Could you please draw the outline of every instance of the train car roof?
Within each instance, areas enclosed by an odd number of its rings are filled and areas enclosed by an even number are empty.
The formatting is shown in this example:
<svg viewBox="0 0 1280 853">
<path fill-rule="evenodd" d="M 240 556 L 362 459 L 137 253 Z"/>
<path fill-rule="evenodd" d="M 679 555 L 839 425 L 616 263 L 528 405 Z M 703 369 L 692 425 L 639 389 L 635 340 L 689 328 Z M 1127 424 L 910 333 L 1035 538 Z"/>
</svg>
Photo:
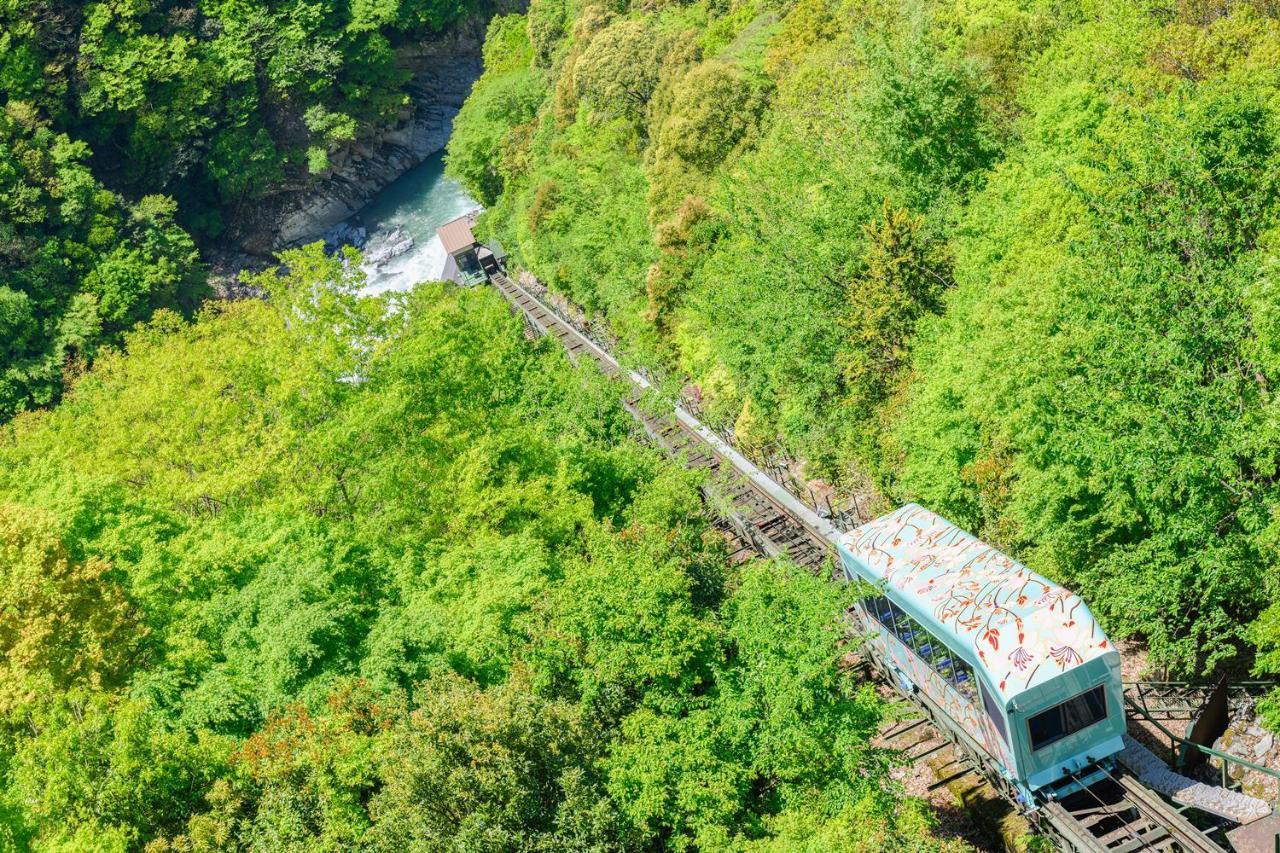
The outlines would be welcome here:
<svg viewBox="0 0 1280 853">
<path fill-rule="evenodd" d="M 841 536 L 838 549 L 859 568 L 863 578 L 886 585 L 924 619 L 926 626 L 952 646 L 969 652 L 1005 700 L 1114 650 L 1083 599 L 917 504 L 910 504 Z"/>
</svg>

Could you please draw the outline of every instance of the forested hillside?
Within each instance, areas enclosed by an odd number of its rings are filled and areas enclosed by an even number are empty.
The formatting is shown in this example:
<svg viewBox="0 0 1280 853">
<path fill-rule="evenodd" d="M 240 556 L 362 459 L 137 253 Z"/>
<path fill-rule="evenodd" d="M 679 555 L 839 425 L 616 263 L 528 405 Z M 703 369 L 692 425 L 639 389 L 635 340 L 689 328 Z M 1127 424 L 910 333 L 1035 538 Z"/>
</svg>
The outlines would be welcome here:
<svg viewBox="0 0 1280 853">
<path fill-rule="evenodd" d="M 490 208 L 482 224 L 548 285 L 607 318 L 633 355 L 692 378 L 707 410 L 749 444 L 779 443 L 808 461 L 811 474 L 846 483 L 868 474 L 891 503 L 917 499 L 1082 592 L 1115 635 L 1145 637 L 1154 661 L 1189 675 L 1227 664 L 1280 671 L 1280 409 L 1273 390 L 1280 378 L 1280 8 L 1268 0 L 1182 0 L 1161 4 L 1083 0 L 834 0 L 599 3 L 533 0 L 527 15 L 494 20 L 484 76 L 460 115 L 448 166 Z"/>
<path fill-rule="evenodd" d="M 496 292 L 426 284 L 395 303 L 355 295 L 363 281 L 354 257 L 325 258 L 318 245 L 283 256 L 289 274 L 257 278 L 271 300 L 209 305 L 192 324 L 165 310 L 126 336 L 125 350 L 104 355 L 55 410 L 20 415 L 0 430 L 0 849 L 91 851 L 350 850 L 884 849 L 909 838 L 913 849 L 936 849 L 923 808 L 888 783 L 889 755 L 868 745 L 885 711 L 879 696 L 841 671 L 841 612 L 851 592 L 778 561 L 729 568 L 692 476 L 631 438 L 632 421 L 599 373 L 573 369 L 553 343 L 530 344 Z"/>
<path fill-rule="evenodd" d="M 192 238 L 217 238 L 230 214 L 283 187 L 327 171 L 329 153 L 398 114 L 408 99 L 402 88 L 409 74 L 396 59 L 396 48 L 442 28 L 477 7 L 468 0 L 233 2 L 184 3 L 180 0 L 122 0 L 118 2 L 41 2 L 18 0 L 0 5 L 0 418 L 55 400 L 66 378 L 75 375 L 102 345 L 159 307 L 190 310 L 202 295 L 203 274 Z"/>
</svg>

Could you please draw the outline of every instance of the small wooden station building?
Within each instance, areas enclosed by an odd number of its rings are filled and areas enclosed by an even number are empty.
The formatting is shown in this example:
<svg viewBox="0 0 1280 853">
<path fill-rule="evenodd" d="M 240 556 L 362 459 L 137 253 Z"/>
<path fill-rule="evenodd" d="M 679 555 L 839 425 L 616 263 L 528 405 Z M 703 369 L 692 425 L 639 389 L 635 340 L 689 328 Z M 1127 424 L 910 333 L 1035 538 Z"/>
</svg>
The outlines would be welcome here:
<svg viewBox="0 0 1280 853">
<path fill-rule="evenodd" d="M 472 231 L 474 214 L 467 214 L 443 225 L 436 230 L 447 257 L 444 269 L 444 277 L 462 284 L 476 284 L 503 269 L 506 254 L 495 240 L 486 245 L 477 241 Z"/>
</svg>

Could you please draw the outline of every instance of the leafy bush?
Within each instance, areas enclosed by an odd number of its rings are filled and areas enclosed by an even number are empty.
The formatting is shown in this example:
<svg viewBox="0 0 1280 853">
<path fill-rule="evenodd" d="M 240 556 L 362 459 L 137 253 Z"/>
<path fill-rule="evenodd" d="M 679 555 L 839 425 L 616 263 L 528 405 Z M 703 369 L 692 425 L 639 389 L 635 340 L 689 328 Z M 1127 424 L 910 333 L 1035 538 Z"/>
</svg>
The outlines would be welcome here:
<svg viewBox="0 0 1280 853">
<path fill-rule="evenodd" d="M 19 415 L 0 438 L 0 597 L 24 617 L 0 632 L 5 677 L 0 696 L 0 827 L 37 849 L 92 838 L 157 851 L 229 846 L 456 847 L 525 845 L 638 849 L 761 842 L 849 826 L 848 802 L 861 804 L 855 823 L 879 838 L 921 827 L 921 804 L 900 801 L 885 774 L 887 756 L 868 745 L 881 714 L 878 696 L 855 688 L 837 666 L 848 592 L 779 562 L 728 567 L 693 477 L 635 441 L 614 387 L 591 368 L 574 369 L 551 342 L 531 345 L 497 293 L 426 284 L 395 301 L 362 297 L 359 257 L 326 257 L 319 244 L 282 255 L 284 267 L 256 279 L 271 299 L 208 306 L 192 324 L 166 312 L 127 335 L 125 350 L 102 357 L 55 411 Z"/>
</svg>

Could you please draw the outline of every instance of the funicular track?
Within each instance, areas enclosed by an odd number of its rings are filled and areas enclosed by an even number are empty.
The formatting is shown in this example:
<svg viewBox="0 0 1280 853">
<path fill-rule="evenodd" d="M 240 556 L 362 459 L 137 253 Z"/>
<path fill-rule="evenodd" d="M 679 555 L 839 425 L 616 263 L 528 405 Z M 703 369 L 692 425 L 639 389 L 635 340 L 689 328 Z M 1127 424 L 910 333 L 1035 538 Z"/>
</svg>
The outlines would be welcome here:
<svg viewBox="0 0 1280 853">
<path fill-rule="evenodd" d="M 679 407 L 657 415 L 642 406 L 642 398 L 653 388 L 650 382 L 638 373 L 627 371 L 609 353 L 522 286 L 500 273 L 491 277 L 494 285 L 524 316 L 532 331 L 557 338 L 573 361 L 590 358 L 608 376 L 628 385 L 624 404 L 654 443 L 689 467 L 710 472 L 705 489 L 709 504 L 724 518 L 724 532 L 734 540 L 735 551 L 747 547 L 771 557 L 785 553 L 791 560 L 816 572 L 827 571 L 834 550 L 830 538 L 838 531 L 771 481 L 692 416 Z"/>
<path fill-rule="evenodd" d="M 1079 850 L 1111 851 L 1152 850 L 1159 851 L 1188 851 L 1192 853 L 1220 853 L 1221 849 L 1185 817 L 1126 771 L 1109 772 L 1105 779 L 1061 801 L 1047 804 L 1040 810 L 1056 830 L 1062 827 L 1080 828 L 1086 831 L 1068 840 Z"/>
<path fill-rule="evenodd" d="M 999 768 L 964 731 L 950 725 L 942 711 L 922 693 L 905 693 L 894 683 L 893 688 L 921 711 L 881 735 L 882 742 L 905 753 L 911 760 L 921 760 L 951 746 L 950 758 L 934 768 L 938 781 L 929 786 L 931 790 L 969 776 L 978 778 L 1021 811 L 1036 831 L 1054 840 L 1062 850 L 1084 853 L 1134 853 L 1138 851 L 1161 851 L 1165 853 L 1222 853 L 1223 849 L 1180 812 L 1122 767 L 1108 772 L 1106 778 L 1062 800 L 1043 803 L 1030 810 L 1000 772 Z M 875 666 L 883 673 L 888 669 L 872 656 Z"/>
<path fill-rule="evenodd" d="M 711 472 L 703 493 L 721 518 L 720 528 L 731 541 L 732 558 L 741 559 L 752 552 L 768 556 L 787 554 L 793 561 L 829 578 L 836 575 L 833 558 L 839 530 L 796 499 L 680 406 L 656 415 L 640 404 L 654 386 L 640 373 L 626 370 L 608 351 L 530 291 L 499 272 L 490 281 L 523 316 L 532 334 L 556 337 L 574 362 L 590 358 L 606 375 L 625 384 L 624 404 L 654 443 L 687 466 Z M 922 761 L 951 746 L 951 758 L 933 769 L 937 778 L 931 790 L 969 776 L 992 787 L 1024 814 L 1036 830 L 1055 840 L 1062 849 L 1087 853 L 1135 853 L 1139 851 L 1218 853 L 1223 850 L 1180 812 L 1122 768 L 1068 798 L 1029 808 L 982 750 L 921 693 L 901 693 L 921 712 L 881 734 L 881 741 L 903 751 L 912 761 Z M 880 661 L 871 661 L 881 673 L 887 671 Z"/>
</svg>

